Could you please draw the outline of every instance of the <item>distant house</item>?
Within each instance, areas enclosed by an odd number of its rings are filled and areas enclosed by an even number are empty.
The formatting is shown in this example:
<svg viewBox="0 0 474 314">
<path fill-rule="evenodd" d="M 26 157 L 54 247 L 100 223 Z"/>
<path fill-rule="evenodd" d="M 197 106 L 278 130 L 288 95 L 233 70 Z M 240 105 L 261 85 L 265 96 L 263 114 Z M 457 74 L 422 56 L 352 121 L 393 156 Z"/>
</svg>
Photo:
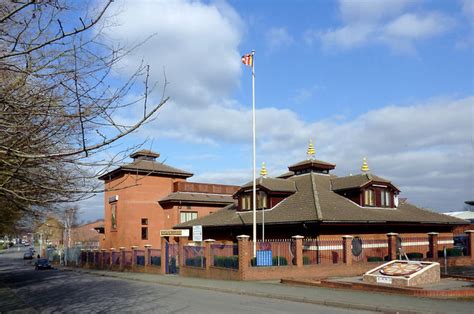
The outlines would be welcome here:
<svg viewBox="0 0 474 314">
<path fill-rule="evenodd" d="M 79 247 L 86 249 L 94 249 L 100 247 L 100 243 L 104 241 L 104 235 L 99 232 L 103 228 L 104 224 L 103 218 L 94 222 L 86 223 L 71 229 L 71 245 Z"/>
<path fill-rule="evenodd" d="M 469 223 L 464 220 L 423 209 L 409 203 L 399 197 L 400 189 L 389 180 L 382 178 L 371 173 L 365 160 L 360 174 L 351 176 L 338 177 L 330 173 L 336 165 L 310 157 L 289 167 L 289 172 L 275 178 L 263 176 L 257 179 L 257 213 L 256 217 L 257 227 L 257 239 L 261 239 L 264 232 L 265 239 L 285 239 L 297 234 L 310 238 L 332 235 L 350 235 L 376 239 L 383 239 L 390 232 L 414 236 L 431 232 L 436 232 L 451 239 L 453 230 L 456 226 L 464 226 Z M 253 183 L 249 182 L 239 188 L 233 196 L 236 202 L 210 215 L 187 222 L 176 225 L 176 229 L 191 228 L 196 225 L 202 225 L 204 237 L 219 240 L 235 240 L 236 236 L 243 234 L 251 236 L 253 231 L 252 189 Z"/>
</svg>

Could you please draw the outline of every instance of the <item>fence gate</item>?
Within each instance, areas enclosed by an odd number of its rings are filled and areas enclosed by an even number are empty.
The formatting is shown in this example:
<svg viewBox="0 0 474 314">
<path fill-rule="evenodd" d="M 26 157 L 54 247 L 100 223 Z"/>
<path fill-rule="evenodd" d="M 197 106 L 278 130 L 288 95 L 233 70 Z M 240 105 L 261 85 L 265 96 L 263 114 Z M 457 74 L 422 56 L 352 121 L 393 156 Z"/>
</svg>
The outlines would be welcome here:
<svg viewBox="0 0 474 314">
<path fill-rule="evenodd" d="M 178 257 L 178 244 L 174 244 L 166 243 L 165 252 L 166 274 L 178 274 L 179 272 Z"/>
</svg>

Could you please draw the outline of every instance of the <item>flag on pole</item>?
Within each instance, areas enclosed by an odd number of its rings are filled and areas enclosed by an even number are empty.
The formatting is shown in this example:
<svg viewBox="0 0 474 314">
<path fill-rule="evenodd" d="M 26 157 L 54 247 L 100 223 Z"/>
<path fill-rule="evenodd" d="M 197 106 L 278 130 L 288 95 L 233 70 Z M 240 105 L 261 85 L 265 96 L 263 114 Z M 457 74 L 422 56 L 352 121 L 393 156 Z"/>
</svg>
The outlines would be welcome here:
<svg viewBox="0 0 474 314">
<path fill-rule="evenodd" d="M 253 63 L 253 54 L 245 54 L 247 55 L 243 55 L 241 59 L 243 64 L 247 66 L 252 67 Z"/>
</svg>

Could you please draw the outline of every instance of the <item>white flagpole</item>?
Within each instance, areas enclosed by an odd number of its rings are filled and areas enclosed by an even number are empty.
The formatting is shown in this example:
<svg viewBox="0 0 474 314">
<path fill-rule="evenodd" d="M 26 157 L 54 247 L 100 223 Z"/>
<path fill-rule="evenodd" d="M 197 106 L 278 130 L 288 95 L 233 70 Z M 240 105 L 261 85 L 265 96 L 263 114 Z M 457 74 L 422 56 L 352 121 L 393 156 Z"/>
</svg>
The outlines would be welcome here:
<svg viewBox="0 0 474 314">
<path fill-rule="evenodd" d="M 254 54 L 255 56 L 255 52 L 253 49 L 252 54 L 252 104 L 253 102 L 252 109 L 252 113 L 253 121 L 252 119 L 253 141 L 253 257 L 256 257 L 256 240 L 257 242 L 256 235 L 257 231 L 256 222 L 256 124 L 255 101 L 255 59 Z"/>
</svg>

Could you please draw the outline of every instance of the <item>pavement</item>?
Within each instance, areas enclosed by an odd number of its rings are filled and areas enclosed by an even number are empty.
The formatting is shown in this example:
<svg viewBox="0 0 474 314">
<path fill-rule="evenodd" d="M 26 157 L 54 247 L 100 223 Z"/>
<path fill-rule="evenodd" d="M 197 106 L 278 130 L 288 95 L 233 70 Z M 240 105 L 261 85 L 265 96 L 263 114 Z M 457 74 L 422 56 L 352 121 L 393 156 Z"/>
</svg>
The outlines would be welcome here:
<svg viewBox="0 0 474 314">
<path fill-rule="evenodd" d="M 167 285 L 210 290 L 235 294 L 261 297 L 330 306 L 349 309 L 393 313 L 473 313 L 474 302 L 463 300 L 447 300 L 433 299 L 373 292 L 350 291 L 337 289 L 314 287 L 292 286 L 282 284 L 278 281 L 237 281 L 215 280 L 168 275 L 105 271 L 63 267 L 62 270 L 123 279 L 137 281 Z"/>
</svg>

